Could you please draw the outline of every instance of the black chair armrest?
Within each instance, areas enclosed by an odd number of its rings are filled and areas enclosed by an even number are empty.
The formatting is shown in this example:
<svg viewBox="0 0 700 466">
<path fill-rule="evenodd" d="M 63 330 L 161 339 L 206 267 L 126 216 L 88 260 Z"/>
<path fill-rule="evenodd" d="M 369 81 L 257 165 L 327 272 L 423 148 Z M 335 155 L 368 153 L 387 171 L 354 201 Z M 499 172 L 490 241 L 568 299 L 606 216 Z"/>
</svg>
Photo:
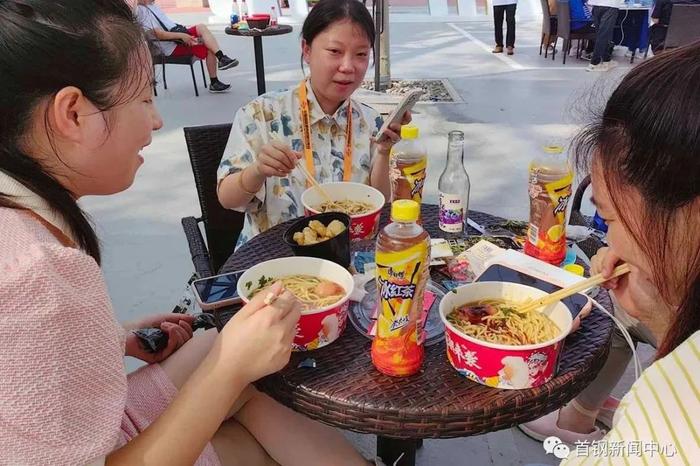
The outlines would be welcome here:
<svg viewBox="0 0 700 466">
<path fill-rule="evenodd" d="M 572 202 L 572 214 L 576 212 L 581 215 L 580 211 L 583 197 L 587 189 L 591 182 L 591 178 L 588 174 L 581 182 L 578 186 Z"/>
<path fill-rule="evenodd" d="M 192 260 L 196 271 L 200 278 L 208 277 L 214 275 L 212 268 L 209 254 L 198 224 L 199 220 L 194 217 L 186 217 L 181 220 L 182 225 L 189 247 Z"/>
<path fill-rule="evenodd" d="M 569 220 L 569 224 L 593 227 L 593 219 L 581 213 L 581 206 L 584 195 L 591 182 L 590 174 L 580 182 L 578 186 L 572 202 L 572 207 Z M 577 243 L 579 247 L 586 255 L 589 259 L 593 257 L 601 247 L 606 245 L 596 237 L 592 236 L 587 239 Z"/>
</svg>

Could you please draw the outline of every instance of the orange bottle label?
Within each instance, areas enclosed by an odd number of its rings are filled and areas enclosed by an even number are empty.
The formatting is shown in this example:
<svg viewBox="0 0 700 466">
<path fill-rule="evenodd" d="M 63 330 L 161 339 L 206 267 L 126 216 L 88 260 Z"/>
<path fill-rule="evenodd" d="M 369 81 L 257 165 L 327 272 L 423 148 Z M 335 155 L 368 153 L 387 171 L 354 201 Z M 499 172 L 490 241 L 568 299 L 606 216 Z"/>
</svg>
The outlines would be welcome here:
<svg viewBox="0 0 700 466">
<path fill-rule="evenodd" d="M 564 259 L 566 255 L 566 236 L 565 232 L 567 203 L 571 195 L 573 176 L 571 172 L 558 180 L 549 182 L 542 180 L 539 169 L 531 169 L 529 185 L 529 195 L 531 200 L 530 221 L 528 232 L 528 240 L 525 245 L 525 252 L 532 256 L 558 266 Z"/>
<path fill-rule="evenodd" d="M 372 361 L 379 371 L 391 376 L 406 376 L 417 372 L 420 368 L 424 355 L 421 336 L 422 328 L 420 321 L 423 291 L 427 277 L 428 245 L 426 241 L 421 242 L 404 250 L 396 252 L 376 251 L 377 275 L 376 279 L 379 295 L 379 308 L 376 334 L 372 346 Z"/>
</svg>

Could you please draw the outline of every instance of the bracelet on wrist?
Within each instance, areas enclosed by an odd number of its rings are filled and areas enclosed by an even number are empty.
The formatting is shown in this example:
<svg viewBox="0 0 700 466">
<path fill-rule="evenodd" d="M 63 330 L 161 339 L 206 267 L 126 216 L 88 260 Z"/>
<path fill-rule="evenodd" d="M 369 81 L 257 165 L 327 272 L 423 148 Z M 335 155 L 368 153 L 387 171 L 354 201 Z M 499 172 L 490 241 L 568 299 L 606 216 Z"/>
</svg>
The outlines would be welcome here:
<svg viewBox="0 0 700 466">
<path fill-rule="evenodd" d="M 245 186 L 243 181 L 243 177 L 245 172 L 245 168 L 244 170 L 240 172 L 239 179 L 239 184 L 244 193 L 253 196 L 257 194 L 257 190 L 255 191 L 249 191 Z"/>
</svg>

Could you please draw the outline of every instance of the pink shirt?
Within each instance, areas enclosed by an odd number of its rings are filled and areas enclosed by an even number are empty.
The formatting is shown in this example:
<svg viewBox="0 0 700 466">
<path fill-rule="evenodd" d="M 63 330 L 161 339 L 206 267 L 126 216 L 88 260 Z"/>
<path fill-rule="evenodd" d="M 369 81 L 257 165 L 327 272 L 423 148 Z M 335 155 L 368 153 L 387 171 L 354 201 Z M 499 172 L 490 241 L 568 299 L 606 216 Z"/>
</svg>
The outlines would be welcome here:
<svg viewBox="0 0 700 466">
<path fill-rule="evenodd" d="M 40 198 L 0 171 L 0 193 L 14 195 L 13 201 L 32 210 L 36 215 L 26 211 L 0 207 L 0 465 L 50 464 L 55 465 L 73 465 L 99 462 L 117 446 L 127 393 L 127 381 L 123 364 L 125 333 L 115 318 L 101 270 L 93 259 L 78 249 L 66 245 L 71 235 L 64 222 L 48 208 Z M 63 242 L 58 239 L 61 231 L 65 235 Z"/>
</svg>

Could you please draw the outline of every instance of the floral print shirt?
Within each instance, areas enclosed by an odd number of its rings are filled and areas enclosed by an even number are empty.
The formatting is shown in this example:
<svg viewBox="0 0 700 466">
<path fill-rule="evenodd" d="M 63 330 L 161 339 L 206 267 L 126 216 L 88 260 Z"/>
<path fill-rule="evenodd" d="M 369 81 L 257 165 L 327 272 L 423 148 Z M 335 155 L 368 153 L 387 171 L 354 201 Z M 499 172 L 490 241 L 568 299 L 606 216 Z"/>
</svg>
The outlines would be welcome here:
<svg viewBox="0 0 700 466">
<path fill-rule="evenodd" d="M 230 136 L 218 172 L 218 183 L 227 176 L 238 172 L 253 164 L 259 150 L 264 144 L 277 140 L 288 144 L 291 149 L 303 153 L 303 145 L 298 92 L 298 86 L 288 90 L 268 93 L 260 96 L 237 111 Z M 246 216 L 244 227 L 238 242 L 239 246 L 258 234 L 280 223 L 304 215 L 301 195 L 307 188 L 306 179 L 298 167 L 287 177 L 269 177 L 247 206 L 238 210 L 245 212 Z M 333 115 L 325 115 L 307 80 L 315 176 L 319 183 L 344 181 L 344 154 L 348 103 L 344 102 Z M 381 127 L 383 120 L 377 111 L 352 99 L 352 181 L 369 184 L 373 155 L 371 151 L 372 141 Z"/>
</svg>

